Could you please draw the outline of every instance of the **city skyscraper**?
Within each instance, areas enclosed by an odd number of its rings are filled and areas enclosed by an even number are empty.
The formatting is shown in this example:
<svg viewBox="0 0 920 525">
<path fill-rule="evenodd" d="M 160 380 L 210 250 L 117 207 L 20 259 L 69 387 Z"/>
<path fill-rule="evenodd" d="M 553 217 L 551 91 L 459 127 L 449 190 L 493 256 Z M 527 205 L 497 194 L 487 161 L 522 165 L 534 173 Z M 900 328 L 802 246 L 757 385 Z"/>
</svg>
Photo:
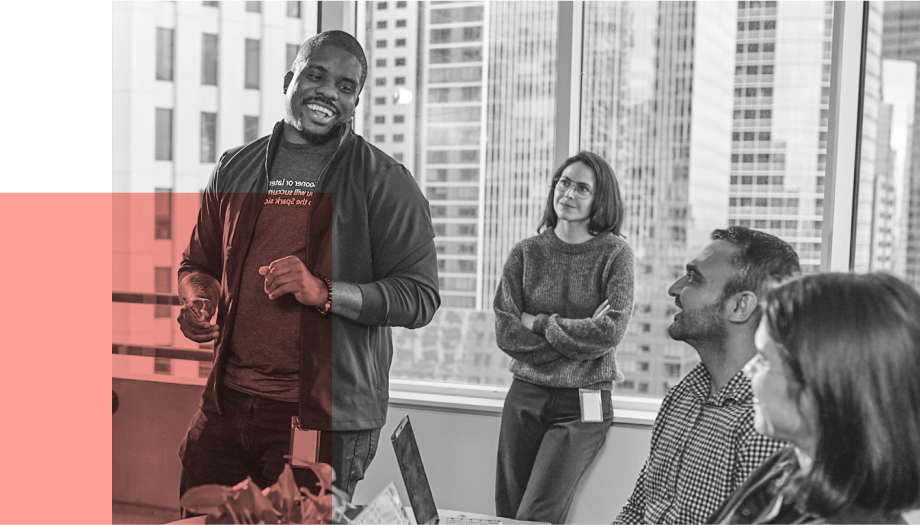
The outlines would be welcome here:
<svg viewBox="0 0 920 525">
<path fill-rule="evenodd" d="M 833 7 L 831 2 L 767 2 L 739 2 L 736 52 L 730 205 L 730 223 L 768 231 L 786 240 L 797 249 L 804 272 L 813 272 L 819 269 L 826 157 Z"/>
<path fill-rule="evenodd" d="M 920 63 L 920 41 L 917 37 L 917 28 L 920 23 L 920 3 L 907 1 L 893 1 L 889 2 L 872 2 L 884 8 L 882 36 L 882 58 Z M 909 169 L 909 177 L 904 189 L 906 201 L 905 220 L 905 266 L 903 276 L 914 286 L 920 289 L 920 134 L 912 133 Z M 920 117 L 920 92 L 915 94 L 913 123 Z"/>
</svg>

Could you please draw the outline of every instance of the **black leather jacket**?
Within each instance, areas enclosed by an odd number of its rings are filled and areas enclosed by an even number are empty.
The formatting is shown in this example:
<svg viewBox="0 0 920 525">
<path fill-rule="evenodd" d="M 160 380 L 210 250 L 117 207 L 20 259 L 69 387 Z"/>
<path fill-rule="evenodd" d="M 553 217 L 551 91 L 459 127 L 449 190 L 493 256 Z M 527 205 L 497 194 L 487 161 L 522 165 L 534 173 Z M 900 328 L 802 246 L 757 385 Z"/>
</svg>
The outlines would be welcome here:
<svg viewBox="0 0 920 525">
<path fill-rule="evenodd" d="M 361 288 L 365 303 L 357 322 L 332 314 L 323 316 L 313 307 L 302 307 L 300 417 L 303 428 L 343 431 L 380 428 L 385 424 L 388 401 L 388 374 L 393 352 L 390 326 L 420 327 L 429 323 L 440 304 L 434 234 L 427 201 L 409 172 L 401 165 L 347 128 L 330 162 L 319 177 L 312 204 L 305 263 L 307 269 L 336 281 L 355 283 Z M 215 362 L 202 397 L 201 409 L 220 412 L 220 394 L 233 331 L 241 273 L 261 207 L 268 189 L 269 169 L 282 139 L 283 122 L 277 123 L 271 135 L 223 153 L 203 194 L 197 223 L 179 269 L 180 282 L 185 272 L 202 271 L 221 282 L 221 294 L 216 323 L 221 327 L 215 346 Z"/>
</svg>

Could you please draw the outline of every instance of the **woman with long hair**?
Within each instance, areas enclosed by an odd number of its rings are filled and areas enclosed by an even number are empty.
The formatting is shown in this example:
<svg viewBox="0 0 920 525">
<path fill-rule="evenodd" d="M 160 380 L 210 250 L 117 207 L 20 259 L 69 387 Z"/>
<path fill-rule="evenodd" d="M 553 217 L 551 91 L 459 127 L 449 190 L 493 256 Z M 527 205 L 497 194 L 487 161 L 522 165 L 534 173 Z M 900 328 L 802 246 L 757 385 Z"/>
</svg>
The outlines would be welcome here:
<svg viewBox="0 0 920 525">
<path fill-rule="evenodd" d="M 538 235 L 516 243 L 509 256 L 494 300 L 497 345 L 512 358 L 509 368 L 514 378 L 504 404 L 499 441 L 495 495 L 497 515 L 511 519 L 564 523 L 578 482 L 603 445 L 614 415 L 610 398 L 613 382 L 623 379 L 616 362 L 616 349 L 625 334 L 633 306 L 634 254 L 620 232 L 624 216 L 623 201 L 614 171 L 604 159 L 591 152 L 582 152 L 566 160 L 553 175 Z"/>
<path fill-rule="evenodd" d="M 755 428 L 759 432 L 790 444 L 757 469 L 709 520 L 713 523 L 904 523 L 902 513 L 920 505 L 920 294 L 901 280 L 886 274 L 822 274 L 800 277 L 767 293 L 763 304 L 764 314 L 756 335 L 757 353 L 745 368 L 755 394 Z"/>
</svg>

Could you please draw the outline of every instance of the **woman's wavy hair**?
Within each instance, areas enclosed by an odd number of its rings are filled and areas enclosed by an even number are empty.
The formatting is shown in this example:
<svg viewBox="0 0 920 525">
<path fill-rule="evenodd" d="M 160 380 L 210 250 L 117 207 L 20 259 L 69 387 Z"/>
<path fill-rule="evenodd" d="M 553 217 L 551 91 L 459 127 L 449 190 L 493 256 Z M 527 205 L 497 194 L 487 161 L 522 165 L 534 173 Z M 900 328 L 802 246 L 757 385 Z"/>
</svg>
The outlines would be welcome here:
<svg viewBox="0 0 920 525">
<path fill-rule="evenodd" d="M 557 226 L 558 218 L 553 205 L 555 186 L 567 167 L 576 162 L 582 162 L 595 173 L 594 197 L 589 216 L 588 229 L 590 234 L 597 235 L 607 232 L 611 232 L 618 236 L 622 236 L 621 229 L 624 218 L 624 208 L 623 201 L 617 178 L 613 169 L 600 155 L 586 151 L 582 151 L 567 159 L 554 173 L 549 189 L 544 213 L 536 232 L 541 233 L 545 228 Z"/>
<path fill-rule="evenodd" d="M 766 292 L 763 306 L 766 328 L 773 339 L 779 343 L 781 359 L 790 376 L 790 395 L 799 401 L 804 393 L 810 396 L 814 406 L 815 447 L 812 470 L 792 481 L 787 491 L 810 511 L 828 517 L 852 507 L 896 513 L 920 506 L 920 294 L 898 278 L 881 273 L 863 274 L 828 273 L 801 277 Z"/>
</svg>

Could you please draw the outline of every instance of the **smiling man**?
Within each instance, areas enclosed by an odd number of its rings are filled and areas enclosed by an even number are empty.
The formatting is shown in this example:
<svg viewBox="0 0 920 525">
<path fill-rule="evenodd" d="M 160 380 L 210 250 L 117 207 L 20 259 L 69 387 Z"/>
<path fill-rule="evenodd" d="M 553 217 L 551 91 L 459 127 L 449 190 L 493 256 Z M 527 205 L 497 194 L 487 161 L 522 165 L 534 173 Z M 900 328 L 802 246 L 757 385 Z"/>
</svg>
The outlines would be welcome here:
<svg viewBox="0 0 920 525">
<path fill-rule="evenodd" d="M 367 74 L 366 58 L 360 44 L 348 33 L 330 30 L 306 40 L 282 83 L 287 114 L 270 135 L 223 153 L 202 196 L 201 210 L 179 271 L 179 296 L 186 306 L 177 319 L 185 336 L 198 343 L 214 341 L 215 360 L 197 412 L 179 449 L 182 462 L 180 495 L 192 487 L 205 484 L 235 485 L 249 476 L 262 488 L 274 484 L 294 446 L 295 455 L 328 463 L 336 470 L 336 485 L 351 494 L 373 458 L 388 405 L 388 374 L 392 353 L 390 326 L 419 327 L 429 323 L 440 304 L 434 234 L 427 201 L 407 169 L 349 129 Z M 298 484 L 313 487 L 309 470 L 294 468 Z M 319 435 L 318 446 L 308 446 Z"/>
<path fill-rule="evenodd" d="M 755 432 L 752 386 L 741 370 L 756 352 L 754 340 L 760 317 L 758 298 L 771 286 L 800 273 L 798 256 L 789 244 L 776 237 L 759 231 L 734 226 L 724 230 L 715 230 L 711 235 L 712 241 L 686 267 L 686 272 L 668 290 L 679 310 L 668 330 L 670 338 L 690 344 L 699 354 L 701 363 L 668 392 L 662 403 L 653 428 L 650 453 L 641 471 L 633 493 L 614 523 L 702 523 L 760 464 L 784 445 Z"/>
</svg>

